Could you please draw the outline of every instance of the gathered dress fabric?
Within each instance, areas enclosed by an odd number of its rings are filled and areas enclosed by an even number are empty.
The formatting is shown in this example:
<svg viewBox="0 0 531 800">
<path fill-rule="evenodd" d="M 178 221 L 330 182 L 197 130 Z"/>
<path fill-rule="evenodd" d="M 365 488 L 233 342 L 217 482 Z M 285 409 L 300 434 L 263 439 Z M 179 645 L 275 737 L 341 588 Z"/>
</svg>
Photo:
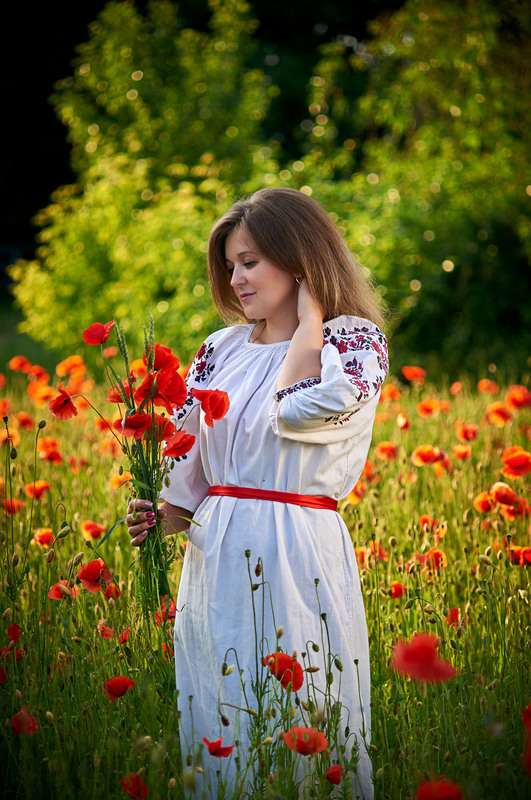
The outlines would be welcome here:
<svg viewBox="0 0 531 800">
<path fill-rule="evenodd" d="M 202 345 L 187 375 L 188 399 L 173 419 L 197 439 L 191 451 L 176 460 L 162 497 L 173 505 L 190 509 L 197 524 L 190 526 L 178 596 L 174 632 L 176 677 L 181 717 L 181 743 L 184 756 L 205 737 L 211 742 L 222 736 L 224 747 L 236 739 L 245 745 L 247 716 L 231 708 L 242 704 L 238 674 L 221 680 L 222 662 L 235 663 L 234 650 L 249 690 L 255 663 L 256 642 L 246 550 L 251 551 L 251 567 L 261 558 L 274 610 L 274 619 L 267 602 L 257 626 L 266 634 L 265 654 L 275 648 L 275 625 L 285 629 L 280 644 L 285 653 L 307 651 L 307 642 L 321 642 L 321 619 L 316 594 L 316 578 L 321 612 L 327 615 L 332 654 L 340 656 L 343 666 L 340 699 L 345 711 L 342 720 L 359 739 L 359 765 L 353 796 L 369 800 L 373 797 L 371 765 L 366 748 L 370 739 L 370 681 L 368 635 L 357 565 L 350 534 L 338 512 L 268 500 L 206 495 L 210 486 L 221 485 L 345 499 L 362 473 L 370 444 L 376 407 L 388 367 L 386 336 L 370 320 L 344 315 L 323 324 L 322 374 L 276 392 L 278 376 L 290 341 L 267 344 L 249 343 L 254 325 L 239 325 L 215 332 Z M 192 389 L 218 389 L 228 393 L 231 408 L 211 428 L 192 393 Z M 219 702 L 226 703 L 220 708 L 231 724 L 222 727 Z"/>
</svg>

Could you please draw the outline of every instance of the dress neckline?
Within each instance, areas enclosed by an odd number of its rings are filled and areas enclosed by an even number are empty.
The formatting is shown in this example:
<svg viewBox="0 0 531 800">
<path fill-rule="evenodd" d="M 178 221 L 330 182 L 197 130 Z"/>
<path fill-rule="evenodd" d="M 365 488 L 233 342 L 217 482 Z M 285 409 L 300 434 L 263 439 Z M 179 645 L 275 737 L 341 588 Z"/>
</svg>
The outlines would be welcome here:
<svg viewBox="0 0 531 800">
<path fill-rule="evenodd" d="M 249 341 L 253 333 L 256 324 L 248 324 L 250 325 L 241 326 L 249 329 L 244 341 L 245 345 L 249 347 L 266 348 L 289 344 L 291 341 L 291 339 L 270 343 L 251 342 Z"/>
</svg>

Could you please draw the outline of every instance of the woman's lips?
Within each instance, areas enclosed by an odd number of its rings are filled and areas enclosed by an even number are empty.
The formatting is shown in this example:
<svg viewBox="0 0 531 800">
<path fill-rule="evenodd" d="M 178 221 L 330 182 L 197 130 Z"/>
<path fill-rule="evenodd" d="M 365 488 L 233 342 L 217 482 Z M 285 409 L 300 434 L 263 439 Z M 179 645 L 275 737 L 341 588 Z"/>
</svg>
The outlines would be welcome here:
<svg viewBox="0 0 531 800">
<path fill-rule="evenodd" d="M 243 302 L 244 301 L 250 297 L 254 296 L 254 293 L 245 293 L 240 296 L 240 300 Z"/>
</svg>

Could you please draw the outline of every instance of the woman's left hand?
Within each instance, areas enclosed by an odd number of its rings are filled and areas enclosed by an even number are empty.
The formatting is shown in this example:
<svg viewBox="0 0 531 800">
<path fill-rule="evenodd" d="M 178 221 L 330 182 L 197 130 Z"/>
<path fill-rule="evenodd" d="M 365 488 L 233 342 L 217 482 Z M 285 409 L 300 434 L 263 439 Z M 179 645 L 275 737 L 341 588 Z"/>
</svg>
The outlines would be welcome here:
<svg viewBox="0 0 531 800">
<path fill-rule="evenodd" d="M 302 279 L 299 286 L 297 310 L 299 322 L 311 318 L 318 318 L 322 322 L 324 315 L 323 311 L 319 303 L 311 292 L 306 279 Z"/>
</svg>

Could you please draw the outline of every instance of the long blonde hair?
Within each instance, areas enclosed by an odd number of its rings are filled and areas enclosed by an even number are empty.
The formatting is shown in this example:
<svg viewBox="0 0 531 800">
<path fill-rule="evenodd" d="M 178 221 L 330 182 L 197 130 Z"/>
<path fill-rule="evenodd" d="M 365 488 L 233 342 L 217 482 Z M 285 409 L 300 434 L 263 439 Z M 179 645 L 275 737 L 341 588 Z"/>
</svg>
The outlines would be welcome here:
<svg viewBox="0 0 531 800">
<path fill-rule="evenodd" d="M 210 234 L 208 246 L 208 260 L 209 276 L 213 300 L 225 324 L 248 320 L 230 284 L 230 275 L 226 266 L 225 239 L 235 228 L 245 228 L 260 253 L 277 266 L 293 275 L 305 277 L 311 292 L 319 301 L 325 313 L 325 322 L 343 314 L 366 318 L 383 329 L 385 322 L 380 299 L 371 281 L 365 277 L 361 266 L 347 247 L 336 225 L 319 203 L 297 190 L 286 188 L 266 188 L 256 192 L 248 198 L 237 202 L 217 221 Z"/>
</svg>

